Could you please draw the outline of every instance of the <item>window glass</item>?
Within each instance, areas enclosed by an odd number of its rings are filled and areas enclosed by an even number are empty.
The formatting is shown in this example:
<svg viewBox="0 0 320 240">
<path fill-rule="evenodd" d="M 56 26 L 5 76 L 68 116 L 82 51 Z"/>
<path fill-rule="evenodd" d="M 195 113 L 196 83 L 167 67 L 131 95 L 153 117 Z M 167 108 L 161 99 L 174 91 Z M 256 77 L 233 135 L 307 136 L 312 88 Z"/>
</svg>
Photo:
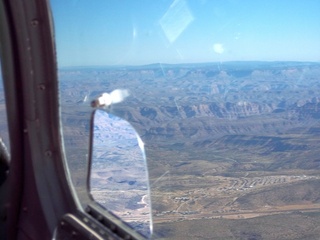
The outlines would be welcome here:
<svg viewBox="0 0 320 240">
<path fill-rule="evenodd" d="M 90 103 L 102 94 L 122 88 L 130 93 L 123 101 L 110 105 L 108 111 L 130 122 L 144 142 L 149 171 L 155 238 L 180 239 L 317 239 L 320 235 L 320 228 L 316 227 L 320 219 L 320 168 L 319 149 L 320 135 L 320 2 L 315 0 L 305 1 L 292 0 L 274 1 L 193 1 L 181 0 L 143 1 L 66 1 L 51 0 L 55 22 L 62 116 L 66 153 L 75 184 L 81 190 L 85 183 L 86 167 L 89 142 L 89 121 L 92 110 Z"/>
<path fill-rule="evenodd" d="M 8 127 L 7 116 L 4 91 L 3 82 L 2 69 L 1 62 L 1 58 L 0 60 L 0 140 L 2 140 L 6 147 L 8 152 L 10 149 L 9 136 Z"/>
</svg>

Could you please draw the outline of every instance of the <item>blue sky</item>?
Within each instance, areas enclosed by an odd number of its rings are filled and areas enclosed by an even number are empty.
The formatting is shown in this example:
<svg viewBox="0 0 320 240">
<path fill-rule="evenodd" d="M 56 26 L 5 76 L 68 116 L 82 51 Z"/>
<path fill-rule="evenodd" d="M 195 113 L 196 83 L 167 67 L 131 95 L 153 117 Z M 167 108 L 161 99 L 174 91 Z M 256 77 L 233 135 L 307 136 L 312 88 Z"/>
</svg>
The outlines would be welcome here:
<svg viewBox="0 0 320 240">
<path fill-rule="evenodd" d="M 320 0 L 169 0 L 75 0 L 71 1 L 57 0 L 51 0 L 55 25 L 58 62 L 60 67 L 67 66 L 140 65 L 154 63 L 181 63 L 259 60 L 264 61 L 320 61 Z"/>
</svg>

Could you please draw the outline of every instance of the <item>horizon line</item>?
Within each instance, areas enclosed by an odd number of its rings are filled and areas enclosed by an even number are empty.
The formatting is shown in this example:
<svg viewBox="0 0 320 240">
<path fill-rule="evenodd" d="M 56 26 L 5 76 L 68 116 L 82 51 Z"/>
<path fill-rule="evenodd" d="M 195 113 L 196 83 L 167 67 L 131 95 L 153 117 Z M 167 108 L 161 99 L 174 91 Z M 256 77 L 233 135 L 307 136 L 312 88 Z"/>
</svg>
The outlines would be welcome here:
<svg viewBox="0 0 320 240">
<path fill-rule="evenodd" d="M 163 63 L 159 62 L 136 65 L 129 65 L 131 64 L 125 65 L 79 65 L 61 66 L 57 65 L 59 71 L 60 69 L 73 68 L 126 68 L 145 67 L 149 67 L 155 65 L 164 65 L 168 66 L 183 65 L 194 65 L 213 64 L 217 64 L 221 65 L 231 63 L 301 63 L 316 64 L 320 64 L 320 61 L 308 61 L 288 60 L 276 60 L 272 61 L 264 60 L 234 60 L 230 61 L 225 61 L 205 62 L 198 62 L 170 63 Z"/>
</svg>

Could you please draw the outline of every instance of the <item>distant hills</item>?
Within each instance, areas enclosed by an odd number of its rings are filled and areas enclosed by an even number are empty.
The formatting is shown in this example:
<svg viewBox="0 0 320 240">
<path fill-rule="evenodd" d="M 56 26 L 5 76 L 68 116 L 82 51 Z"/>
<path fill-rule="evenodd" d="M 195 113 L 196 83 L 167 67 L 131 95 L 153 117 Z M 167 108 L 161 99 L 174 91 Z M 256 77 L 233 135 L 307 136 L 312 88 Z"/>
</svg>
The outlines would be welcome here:
<svg viewBox="0 0 320 240">
<path fill-rule="evenodd" d="M 302 66 L 319 65 L 320 62 L 291 61 L 225 61 L 223 62 L 214 62 L 192 63 L 177 63 L 173 64 L 163 63 L 155 63 L 143 65 L 110 65 L 102 66 L 104 65 L 90 66 L 68 66 L 60 67 L 59 71 L 60 70 L 98 70 L 115 69 L 140 70 L 164 68 L 168 69 L 177 68 L 211 68 L 214 66 L 219 66 L 226 69 L 249 69 L 247 68 L 254 69 L 276 67 L 281 67 L 279 68 L 294 66 Z"/>
<path fill-rule="evenodd" d="M 190 64 L 153 64 L 142 66 L 132 66 L 63 68 L 59 70 L 62 116 L 67 155 L 76 185 L 80 187 L 84 185 L 87 160 L 91 110 L 90 102 L 104 92 L 110 92 L 116 89 L 127 89 L 131 95 L 124 101 L 111 107 L 108 111 L 130 122 L 144 141 L 148 163 L 156 233 L 158 237 L 167 238 L 194 234 L 194 238 L 211 238 L 213 233 L 221 239 L 299 239 L 304 235 L 316 240 L 319 235 L 318 225 L 320 200 L 317 188 L 319 184 L 320 164 L 320 63 L 312 62 L 234 62 Z M 101 156 L 108 156 L 108 152 L 101 152 Z M 115 181 L 107 176 L 106 180 Z"/>
</svg>

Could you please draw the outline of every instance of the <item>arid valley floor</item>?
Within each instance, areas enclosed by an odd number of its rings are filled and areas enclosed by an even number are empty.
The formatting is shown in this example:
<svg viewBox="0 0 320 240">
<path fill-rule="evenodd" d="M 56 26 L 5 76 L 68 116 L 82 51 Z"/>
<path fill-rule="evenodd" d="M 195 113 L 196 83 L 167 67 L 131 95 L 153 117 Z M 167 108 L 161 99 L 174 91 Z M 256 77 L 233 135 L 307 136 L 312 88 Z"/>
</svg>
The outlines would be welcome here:
<svg viewBox="0 0 320 240">
<path fill-rule="evenodd" d="M 131 95 L 123 102 L 112 107 L 109 111 L 131 123 L 139 134 L 145 145 L 150 181 L 151 197 L 155 239 L 318 239 L 320 235 L 318 224 L 320 219 L 320 80 L 320 65 L 316 63 L 292 62 L 230 62 L 219 63 L 171 65 L 157 64 L 136 67 L 76 68 L 61 69 L 59 73 L 60 80 L 62 112 L 67 157 L 72 170 L 74 183 L 80 195 L 85 193 L 85 189 L 91 109 L 90 101 L 104 92 L 110 92 L 116 89 L 128 89 Z M 101 173 L 106 170 L 101 168 L 100 175 L 94 175 L 106 184 L 106 176 Z M 123 146 L 123 142 L 119 141 L 119 146 Z"/>
</svg>

